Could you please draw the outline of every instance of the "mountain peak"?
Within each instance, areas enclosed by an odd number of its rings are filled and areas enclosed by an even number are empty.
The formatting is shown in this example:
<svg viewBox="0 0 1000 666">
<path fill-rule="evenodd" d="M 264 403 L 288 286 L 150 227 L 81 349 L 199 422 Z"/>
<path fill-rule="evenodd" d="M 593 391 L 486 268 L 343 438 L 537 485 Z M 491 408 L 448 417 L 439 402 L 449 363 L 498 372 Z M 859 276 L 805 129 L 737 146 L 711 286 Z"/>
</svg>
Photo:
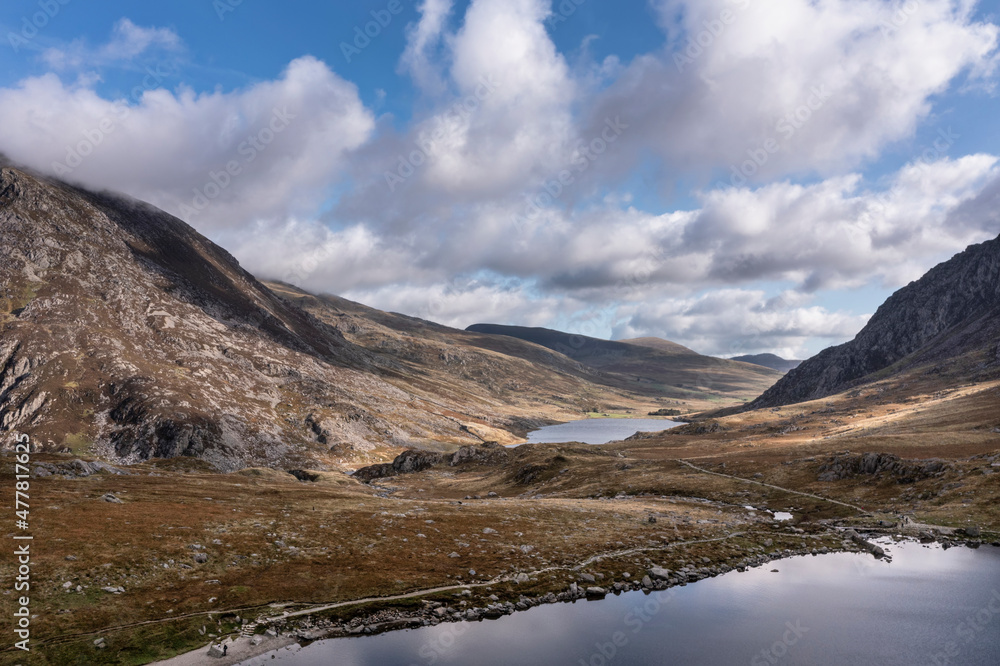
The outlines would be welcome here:
<svg viewBox="0 0 1000 666">
<path fill-rule="evenodd" d="M 968 353 L 984 355 L 976 372 L 1000 375 L 1000 347 L 996 344 L 1000 329 L 1000 237 L 971 246 L 951 259 L 936 266 L 921 278 L 895 292 L 876 312 L 854 340 L 826 350 L 804 362 L 749 405 L 750 409 L 796 403 L 829 396 L 862 382 L 876 372 L 900 370 L 921 363 L 945 364 Z"/>
</svg>

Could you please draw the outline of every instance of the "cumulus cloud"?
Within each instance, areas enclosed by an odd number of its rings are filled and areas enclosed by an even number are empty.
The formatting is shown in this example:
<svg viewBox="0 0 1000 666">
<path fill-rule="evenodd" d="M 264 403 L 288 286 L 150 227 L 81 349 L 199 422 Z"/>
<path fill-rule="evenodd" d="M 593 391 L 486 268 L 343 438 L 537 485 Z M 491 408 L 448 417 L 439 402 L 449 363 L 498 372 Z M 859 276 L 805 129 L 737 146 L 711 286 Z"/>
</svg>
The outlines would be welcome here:
<svg viewBox="0 0 1000 666">
<path fill-rule="evenodd" d="M 0 89 L 0 143 L 14 160 L 88 186 L 115 189 L 149 201 L 185 219 L 207 234 L 228 227 L 248 225 L 259 219 L 285 219 L 298 213 L 313 214 L 342 172 L 348 154 L 366 141 L 374 127 L 374 118 L 359 100 L 356 86 L 338 77 L 323 63 L 309 56 L 293 61 L 280 78 L 235 91 L 197 94 L 183 87 L 172 93 L 154 82 L 135 91 L 133 99 L 106 100 L 89 87 L 64 84 L 54 73 L 23 80 L 14 88 Z"/>
<path fill-rule="evenodd" d="M 831 345 L 850 338 L 865 325 L 870 314 L 854 315 L 830 311 L 822 307 L 802 303 L 799 295 L 791 293 L 769 298 L 760 290 L 721 289 L 704 295 L 685 299 L 668 299 L 634 310 L 625 323 L 616 328 L 615 336 L 621 338 L 660 336 L 664 330 L 674 332 L 674 338 L 706 354 L 725 356 L 770 352 L 786 358 L 803 358 L 808 343 L 819 340 Z"/>
<path fill-rule="evenodd" d="M 77 40 L 66 46 L 46 49 L 41 55 L 42 60 L 52 68 L 58 70 L 86 67 L 91 68 L 118 62 L 131 60 L 152 50 L 175 52 L 182 50 L 183 44 L 179 36 L 169 28 L 143 27 L 137 25 L 127 18 L 123 18 L 114 26 L 111 38 L 108 43 L 96 48 L 88 47 L 83 40 Z"/>
<path fill-rule="evenodd" d="M 660 0 L 656 5 L 665 24 L 679 27 L 663 51 L 637 58 L 597 102 L 590 124 L 598 127 L 605 117 L 622 114 L 634 128 L 623 138 L 630 151 L 619 151 L 625 169 L 650 150 L 661 158 L 667 175 L 700 170 L 704 175 L 721 173 L 728 183 L 740 185 L 801 172 L 833 173 L 876 157 L 884 146 L 909 136 L 931 110 L 931 97 L 948 89 L 964 71 L 981 76 L 996 55 L 998 26 L 973 20 L 975 3 L 964 0 L 927 0 L 917 3 L 888 3 L 881 0 L 775 0 L 764 3 L 747 0 Z"/>
<path fill-rule="evenodd" d="M 953 140 L 872 184 L 862 170 L 928 119 L 940 94 L 992 83 L 997 59 L 998 26 L 977 20 L 972 0 L 927 0 L 899 5 L 875 0 L 657 0 L 651 4 L 664 31 L 663 47 L 626 61 L 589 62 L 585 45 L 572 68 L 550 38 L 551 0 L 472 0 L 456 23 L 453 0 L 423 0 L 399 54 L 398 71 L 412 79 L 421 97 L 412 119 L 400 127 L 392 117 L 377 118 L 359 99 L 357 88 L 312 56 L 294 60 L 280 77 L 238 90 L 197 93 L 184 87 L 170 90 L 156 70 L 127 99 L 109 100 L 97 93 L 93 76 L 69 84 L 54 74 L 28 78 L 0 91 L 0 146 L 16 160 L 86 185 L 125 191 L 180 215 L 227 247 L 261 277 L 284 279 L 312 290 L 338 293 L 372 305 L 462 326 L 478 321 L 561 326 L 592 335 L 660 335 L 712 354 L 770 351 L 797 356 L 811 340 L 838 342 L 857 332 L 865 317 L 824 308 L 823 292 L 865 286 L 898 287 L 964 246 L 996 235 L 1000 168 L 995 155 L 948 156 Z M 169 29 L 138 27 L 125 18 L 102 48 L 76 44 L 45 55 L 51 67 L 69 70 L 89 59 L 104 64 L 184 47 Z M 649 210 L 632 203 L 632 185 L 640 172 L 646 189 L 667 191 L 683 181 L 701 186 L 680 192 L 690 204 Z M 777 284 L 788 291 L 768 299 Z"/>
<path fill-rule="evenodd" d="M 420 88 L 432 94 L 439 94 L 444 91 L 446 85 L 441 78 L 440 65 L 434 61 L 435 50 L 440 45 L 446 22 L 453 6 L 452 0 L 424 0 L 418 9 L 422 18 L 414 25 L 409 26 L 407 30 L 407 46 L 400 60 L 400 70 L 410 74 Z"/>
</svg>

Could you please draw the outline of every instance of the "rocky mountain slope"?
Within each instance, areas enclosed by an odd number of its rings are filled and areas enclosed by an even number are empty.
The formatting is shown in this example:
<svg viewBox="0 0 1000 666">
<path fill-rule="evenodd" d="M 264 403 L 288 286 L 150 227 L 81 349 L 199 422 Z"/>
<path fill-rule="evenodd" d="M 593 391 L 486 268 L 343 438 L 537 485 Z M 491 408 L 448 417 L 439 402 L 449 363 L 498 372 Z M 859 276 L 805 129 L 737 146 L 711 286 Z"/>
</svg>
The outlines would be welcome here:
<svg viewBox="0 0 1000 666">
<path fill-rule="evenodd" d="M 708 399 L 714 396 L 724 396 L 732 400 L 757 396 L 780 376 L 776 371 L 756 365 L 701 355 L 676 343 L 656 338 L 610 341 L 548 329 L 488 324 L 475 324 L 466 331 L 527 341 L 556 351 L 600 372 L 616 385 L 636 391 L 644 391 L 684 400 Z"/>
<path fill-rule="evenodd" d="M 850 342 L 829 348 L 798 366 L 752 403 L 750 409 L 783 405 L 825 397 L 865 382 L 924 365 L 933 373 L 950 373 L 963 380 L 978 381 L 1000 376 L 1000 237 L 971 247 L 932 269 L 920 279 L 895 292 L 877 311 L 862 331 Z"/>
<path fill-rule="evenodd" d="M 766 353 L 761 354 L 747 355 L 732 357 L 730 360 L 758 365 L 776 370 L 780 372 L 785 373 L 793 369 L 803 362 L 799 360 L 787 360 L 774 354 Z"/>
<path fill-rule="evenodd" d="M 261 283 L 240 267 L 234 258 L 180 220 L 146 204 L 114 195 L 89 192 L 12 167 L 0 169 L 0 429 L 28 433 L 40 448 L 95 454 L 123 464 L 156 457 L 193 456 L 224 470 L 256 465 L 290 468 L 336 469 L 389 460 L 405 447 L 440 449 L 485 441 L 510 442 L 540 423 L 577 418 L 595 406 L 623 405 L 639 410 L 656 408 L 661 395 L 549 349 L 520 340 L 455 330 L 403 315 L 385 313 L 332 296 L 316 297 L 286 285 Z"/>
</svg>

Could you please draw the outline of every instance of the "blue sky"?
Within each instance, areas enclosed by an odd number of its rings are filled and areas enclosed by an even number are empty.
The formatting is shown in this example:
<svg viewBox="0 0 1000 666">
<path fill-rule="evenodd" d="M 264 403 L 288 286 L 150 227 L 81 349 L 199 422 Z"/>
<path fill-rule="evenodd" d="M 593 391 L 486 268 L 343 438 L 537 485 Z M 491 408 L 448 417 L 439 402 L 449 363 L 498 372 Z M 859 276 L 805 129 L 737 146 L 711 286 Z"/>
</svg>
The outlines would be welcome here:
<svg viewBox="0 0 1000 666">
<path fill-rule="evenodd" d="M 1000 102 L 996 96 L 998 3 L 966 0 L 826 0 L 701 0 L 602 1 L 598 0 L 436 0 L 339 3 L 188 0 L 170 3 L 9 0 L 0 11 L 0 151 L 25 164 L 86 185 L 120 190 L 166 208 L 229 249 L 254 273 L 460 327 L 481 321 L 551 326 L 602 337 L 661 336 L 718 356 L 767 351 L 802 357 L 852 337 L 888 294 L 962 248 L 1000 234 L 996 208 L 1000 179 Z"/>
</svg>

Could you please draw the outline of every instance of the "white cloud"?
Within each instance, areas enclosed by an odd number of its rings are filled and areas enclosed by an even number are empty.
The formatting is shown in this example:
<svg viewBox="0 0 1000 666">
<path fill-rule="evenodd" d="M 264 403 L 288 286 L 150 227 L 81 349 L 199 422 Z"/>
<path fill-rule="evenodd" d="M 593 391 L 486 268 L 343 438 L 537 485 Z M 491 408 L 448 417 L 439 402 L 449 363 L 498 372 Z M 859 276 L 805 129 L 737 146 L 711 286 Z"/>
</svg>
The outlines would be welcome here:
<svg viewBox="0 0 1000 666">
<path fill-rule="evenodd" d="M 768 352 L 787 358 L 802 358 L 807 355 L 807 344 L 818 339 L 828 344 L 839 343 L 854 336 L 864 325 L 870 315 L 852 315 L 802 303 L 800 296 L 793 293 L 769 299 L 761 290 L 722 289 L 701 296 L 683 299 L 667 299 L 639 308 L 632 308 L 632 313 L 624 324 L 615 329 L 616 338 L 662 336 L 668 330 L 672 339 L 705 354 L 727 356 Z"/>
<path fill-rule="evenodd" d="M 665 21 L 681 16 L 682 32 L 661 52 L 637 58 L 596 104 L 591 125 L 599 125 L 605 117 L 621 114 L 634 128 L 623 138 L 631 151 L 618 153 L 633 162 L 650 149 L 663 159 L 668 177 L 679 172 L 723 173 L 740 185 L 747 176 L 753 183 L 802 171 L 832 174 L 876 157 L 884 146 L 912 135 L 918 123 L 930 114 L 932 96 L 946 91 L 963 72 L 981 73 L 996 55 L 998 26 L 972 20 L 974 3 L 963 0 L 927 0 L 903 5 L 875 0 L 771 0 L 764 2 L 717 0 L 660 0 L 657 5 Z M 916 8 L 900 20 L 898 13 L 911 6 Z"/>
<path fill-rule="evenodd" d="M 291 62 L 281 78 L 236 91 L 198 94 L 183 88 L 175 92 L 156 87 L 140 90 L 134 100 L 106 100 L 89 87 L 67 86 L 52 74 L 26 79 L 14 88 L 0 89 L 0 143 L 12 159 L 92 187 L 117 189 L 151 202 L 188 220 L 203 232 L 248 225 L 259 219 L 284 219 L 296 214 L 313 214 L 343 170 L 347 154 L 369 139 L 375 120 L 359 99 L 356 87 L 335 75 L 324 63 L 307 56 Z"/>
<path fill-rule="evenodd" d="M 42 52 L 41 59 L 50 67 L 57 70 L 99 67 L 123 61 L 128 61 L 153 50 L 161 50 L 169 52 L 177 52 L 183 49 L 182 39 L 172 30 L 167 28 L 143 27 L 137 25 L 127 18 L 122 18 L 115 25 L 109 42 L 97 48 L 89 48 L 83 40 L 77 40 L 66 46 L 49 48 Z"/>
<path fill-rule="evenodd" d="M 418 10 L 421 14 L 421 19 L 414 25 L 408 26 L 406 48 L 400 59 L 400 71 L 409 73 L 420 88 L 430 93 L 439 94 L 443 92 L 446 86 L 441 77 L 440 65 L 434 62 L 434 51 L 440 44 L 447 20 L 453 5 L 453 0 L 424 0 Z"/>
<path fill-rule="evenodd" d="M 472 0 L 456 30 L 448 27 L 454 0 L 424 0 L 398 63 L 422 93 L 416 117 L 400 130 L 362 105 L 356 88 L 313 57 L 295 59 L 280 78 L 235 91 L 167 90 L 155 79 L 128 100 L 105 100 L 95 91 L 96 73 L 67 84 L 52 73 L 0 90 L 0 146 L 14 158 L 44 171 L 72 160 L 70 178 L 91 186 L 122 190 L 175 212 L 218 240 L 258 274 L 459 326 L 479 321 L 597 327 L 589 334 L 664 335 L 702 351 L 727 354 L 745 326 L 756 327 L 754 350 L 798 355 L 810 338 L 837 341 L 856 331 L 863 318 L 823 308 L 822 291 L 870 285 L 899 286 L 966 245 L 995 235 L 1000 168 L 991 154 L 944 158 L 952 144 L 872 185 L 856 170 L 914 132 L 933 112 L 935 97 L 970 80 L 988 87 L 997 58 L 997 26 L 974 21 L 972 0 L 926 0 L 899 6 L 877 0 L 659 0 L 654 5 L 667 34 L 665 47 L 623 63 L 615 56 L 591 63 L 585 45 L 572 68 L 553 43 L 545 26 L 553 5 L 549 0 Z M 69 69 L 183 48 L 174 32 L 121 21 L 108 44 L 91 50 L 81 43 L 47 55 L 51 65 Z M 678 175 L 705 184 L 691 209 L 654 213 L 637 208 L 629 189 L 612 187 L 638 174 L 640 165 L 646 194 L 674 186 Z M 622 130 L 598 152 L 584 152 L 618 119 Z M 760 283 L 793 285 L 778 302 L 766 299 Z M 555 190 L 552 184 L 566 168 L 574 181 Z M 730 187 L 730 166 L 745 172 Z M 895 11 L 915 5 L 903 21 Z M 687 52 L 688 37 L 704 44 Z M 543 204 L 527 216 L 529 200 Z M 224 173 L 232 161 L 240 174 Z"/>
</svg>

